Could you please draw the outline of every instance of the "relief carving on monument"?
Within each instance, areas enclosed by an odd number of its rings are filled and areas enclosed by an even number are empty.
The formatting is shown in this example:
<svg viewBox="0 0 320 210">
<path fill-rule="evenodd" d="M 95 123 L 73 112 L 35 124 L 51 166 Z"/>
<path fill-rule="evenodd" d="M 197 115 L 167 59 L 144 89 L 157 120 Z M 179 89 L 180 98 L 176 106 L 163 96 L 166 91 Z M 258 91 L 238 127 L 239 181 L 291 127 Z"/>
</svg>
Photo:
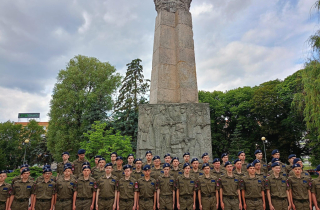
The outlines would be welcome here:
<svg viewBox="0 0 320 210">
<path fill-rule="evenodd" d="M 139 106 L 139 113 L 138 142 L 138 156 L 143 157 L 146 151 L 151 150 L 154 154 L 163 156 L 164 154 L 169 153 L 173 156 L 183 157 L 182 156 L 184 152 L 189 152 L 193 155 L 191 156 L 200 158 L 203 153 L 207 152 L 211 153 L 211 141 L 210 118 L 209 108 L 208 104 L 178 104 L 166 104 L 152 105 L 148 104 Z"/>
<path fill-rule="evenodd" d="M 190 10 L 190 8 L 192 0 L 154 0 L 156 10 L 158 13 L 162 10 L 167 10 L 165 11 L 174 13 L 179 9 L 185 10 L 188 11 Z"/>
</svg>

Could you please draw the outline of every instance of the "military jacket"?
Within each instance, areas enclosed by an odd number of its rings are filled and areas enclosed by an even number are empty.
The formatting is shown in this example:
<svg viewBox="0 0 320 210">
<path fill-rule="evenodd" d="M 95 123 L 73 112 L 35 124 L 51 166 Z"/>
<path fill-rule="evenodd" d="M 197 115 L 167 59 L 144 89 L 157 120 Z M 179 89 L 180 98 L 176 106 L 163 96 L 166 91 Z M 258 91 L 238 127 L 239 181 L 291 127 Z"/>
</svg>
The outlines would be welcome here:
<svg viewBox="0 0 320 210">
<path fill-rule="evenodd" d="M 221 178 L 219 177 L 225 174 L 220 170 L 218 173 L 214 168 L 213 168 L 210 172 L 210 173 L 218 178 Z"/>
<path fill-rule="evenodd" d="M 284 163 L 280 162 L 281 169 L 281 173 L 283 173 L 287 174 L 286 165 Z M 273 173 L 272 169 L 271 165 L 272 167 L 272 163 L 270 161 L 268 164 L 268 171 L 269 169 L 268 175 L 270 175 L 270 170 L 272 174 Z"/>
<path fill-rule="evenodd" d="M 301 174 L 301 176 L 305 176 L 309 178 L 311 178 L 310 174 L 306 171 L 303 170 Z M 295 176 L 295 174 L 293 170 L 292 169 L 289 173 L 289 176 Z"/>
<path fill-rule="evenodd" d="M 60 175 L 62 176 L 58 176 L 58 179 L 57 177 L 56 182 L 60 179 L 64 180 L 62 179 L 64 179 L 64 174 Z M 71 179 L 77 180 L 75 179 L 77 179 L 75 175 L 72 174 L 70 175 Z M 83 175 L 83 174 L 82 173 L 82 175 Z"/>
<path fill-rule="evenodd" d="M 11 189 L 11 185 L 7 183 L 3 183 L 0 187 L 0 202 L 6 202 L 7 198 L 11 197 L 10 196 L 9 192 L 10 192 L 12 188 Z"/>
<path fill-rule="evenodd" d="M 138 172 L 136 170 L 132 172 L 131 175 L 135 180 L 137 180 L 144 177 L 144 175 L 142 171 Z"/>
<path fill-rule="evenodd" d="M 297 178 L 294 174 L 294 176 L 290 176 L 288 179 L 288 186 L 290 190 L 291 188 L 292 194 L 292 198 L 294 199 L 303 200 L 307 200 L 308 198 L 308 190 L 311 190 L 312 186 L 312 180 L 309 178 L 305 176 L 301 176 L 301 178 Z"/>
<path fill-rule="evenodd" d="M 64 171 L 64 165 L 67 163 L 72 163 L 68 160 L 66 163 L 62 162 L 59 162 L 57 165 L 57 174 L 62 175 Z"/>
<path fill-rule="evenodd" d="M 288 165 L 286 165 L 286 173 L 289 174 L 290 174 L 290 173 L 292 170 L 292 164 Z"/>
<path fill-rule="evenodd" d="M 179 177 L 178 176 L 184 175 L 182 174 L 184 173 L 183 170 L 180 169 L 176 170 L 172 169 L 171 171 L 170 169 L 170 176 L 173 176 L 175 180 Z"/>
<path fill-rule="evenodd" d="M 262 160 L 260 160 L 261 168 L 261 172 L 265 174 L 266 176 L 268 172 L 268 167 L 267 163 L 266 163 Z"/>
<path fill-rule="evenodd" d="M 28 180 L 27 182 L 23 182 L 22 180 L 19 180 L 15 182 L 12 187 L 11 195 L 15 195 L 13 196 L 17 199 L 27 199 L 31 197 L 31 194 L 34 194 L 34 189 L 33 185 L 36 183 L 33 181 Z"/>
<path fill-rule="evenodd" d="M 238 196 L 238 190 L 240 190 L 240 178 L 236 175 L 232 174 L 234 175 L 231 177 L 226 174 L 224 175 L 222 175 L 219 179 L 220 189 L 224 190 L 223 191 L 223 195 L 226 196 Z"/>
<path fill-rule="evenodd" d="M 163 168 L 160 167 L 159 169 L 153 168 L 152 167 L 151 174 L 150 176 L 154 179 L 157 180 L 161 174 L 162 175 L 164 173 Z"/>
<path fill-rule="evenodd" d="M 157 188 L 160 189 L 160 196 L 168 196 L 173 195 L 173 191 L 175 190 L 175 181 L 173 176 L 169 176 L 167 177 L 163 175 L 162 175 L 158 178 L 157 183 Z"/>
<path fill-rule="evenodd" d="M 82 174 L 82 165 L 84 162 L 88 162 L 88 160 L 84 159 L 83 161 L 79 161 L 79 159 L 77 159 L 72 162 L 73 166 L 73 174 L 77 177 L 79 177 L 80 174 Z"/>
<path fill-rule="evenodd" d="M 21 179 L 21 175 L 19 175 L 15 177 L 12 179 L 12 183 L 13 185 L 16 181 L 20 181 Z M 34 177 L 33 179 L 30 175 L 28 179 L 30 181 L 34 181 Z"/>
<path fill-rule="evenodd" d="M 195 178 L 191 176 L 188 178 L 184 176 L 184 173 L 183 175 L 178 177 L 176 181 L 176 188 L 179 189 L 179 195 L 182 196 L 193 195 L 194 193 L 194 191 L 196 191 L 198 186 L 197 185 Z"/>
<path fill-rule="evenodd" d="M 258 177 L 256 176 L 252 178 L 249 177 L 251 176 L 247 176 L 243 178 L 240 183 L 241 190 L 245 190 L 245 198 L 262 198 L 262 191 L 264 191 L 264 181 Z"/>
<path fill-rule="evenodd" d="M 153 198 L 154 196 L 154 191 L 155 193 L 157 189 L 156 184 L 156 180 L 154 178 L 150 177 L 151 178 L 147 181 L 144 176 L 143 178 L 141 178 L 137 181 L 138 185 L 138 190 L 140 199 L 141 198 Z"/>
<path fill-rule="evenodd" d="M 318 203 L 319 201 L 320 203 L 320 179 L 318 176 L 315 180 L 314 178 L 312 182 L 312 187 L 311 192 L 314 193 L 315 193 L 315 195 Z"/>
<path fill-rule="evenodd" d="M 149 164 L 147 162 L 142 164 L 142 169 L 145 165 L 150 165 L 151 169 L 155 167 L 154 166 L 153 162 L 152 162 Z"/>
<path fill-rule="evenodd" d="M 88 199 L 93 197 L 93 193 L 96 192 L 97 186 L 94 178 L 93 178 L 89 176 L 88 180 L 85 180 L 84 177 L 80 177 L 76 182 L 75 186 L 75 190 L 77 193 L 77 198 L 88 198 Z"/>
<path fill-rule="evenodd" d="M 40 182 L 44 181 L 44 176 L 39 176 L 36 180 L 35 182 L 38 183 L 36 182 Z M 56 182 L 56 177 L 52 175 L 50 177 L 50 181 L 55 182 Z"/>
<path fill-rule="evenodd" d="M 48 200 L 52 199 L 52 197 L 55 193 L 56 183 L 50 180 L 46 183 L 43 179 L 43 181 L 37 182 L 35 183 L 34 188 L 34 194 L 35 194 L 37 199 L 41 199 Z"/>
<path fill-rule="evenodd" d="M 138 186 L 138 184 L 136 180 L 132 177 L 130 177 L 127 181 L 123 176 L 119 181 L 119 198 L 122 199 L 134 199 L 134 192 L 138 192 L 139 191 Z"/>
<path fill-rule="evenodd" d="M 198 180 L 200 176 L 204 175 L 203 170 L 202 172 L 199 168 L 197 172 L 194 172 L 192 168 L 190 171 L 190 175 L 192 176 L 197 180 Z"/>
<path fill-rule="evenodd" d="M 240 180 L 247 176 L 247 173 L 242 171 L 241 169 L 241 173 L 238 173 L 236 169 L 233 171 L 233 173 L 234 175 L 239 177 Z"/>
<path fill-rule="evenodd" d="M 132 166 L 132 170 L 136 170 L 135 164 L 128 164 Z"/>
<path fill-rule="evenodd" d="M 264 182 L 267 177 L 267 174 L 263 173 L 261 173 L 262 171 L 261 172 L 260 170 L 260 174 L 256 173 L 256 176 L 260 178 L 258 179 L 264 180 Z"/>
<path fill-rule="evenodd" d="M 76 183 L 76 180 L 72 178 L 69 179 L 71 180 L 59 179 L 57 181 L 56 186 L 56 190 L 57 198 L 60 199 L 72 199 Z"/>
<path fill-rule="evenodd" d="M 265 188 L 266 190 L 270 190 L 270 193 L 271 197 L 282 198 L 287 198 L 287 190 L 289 190 L 288 181 L 286 177 L 280 174 L 278 178 L 277 179 L 273 173 L 272 175 L 268 176 L 265 181 Z"/>
<path fill-rule="evenodd" d="M 117 170 L 117 168 L 112 171 L 112 175 L 116 176 L 118 179 L 119 180 L 124 177 L 124 171 L 121 167 L 121 170 Z"/>
<path fill-rule="evenodd" d="M 92 171 L 92 177 L 96 180 L 98 180 L 101 176 L 105 176 L 106 173 L 104 169 L 102 170 L 99 169 L 101 168 L 94 168 Z"/>
<path fill-rule="evenodd" d="M 247 167 L 248 163 L 247 162 L 243 162 L 245 163 L 242 163 L 242 166 L 241 171 L 246 172 L 247 171 Z"/>
<path fill-rule="evenodd" d="M 117 177 L 112 175 L 108 178 L 105 176 L 100 177 L 98 181 L 97 182 L 97 186 L 99 190 L 99 197 L 102 198 L 114 198 L 116 190 L 117 192 L 118 190 L 119 182 Z"/>
<path fill-rule="evenodd" d="M 201 195 L 204 196 L 210 196 L 215 197 L 216 195 L 216 190 L 219 190 L 219 186 L 220 186 L 218 178 L 212 175 L 211 174 L 208 178 L 204 175 L 199 177 L 198 188 L 198 190 L 201 190 Z"/>
</svg>

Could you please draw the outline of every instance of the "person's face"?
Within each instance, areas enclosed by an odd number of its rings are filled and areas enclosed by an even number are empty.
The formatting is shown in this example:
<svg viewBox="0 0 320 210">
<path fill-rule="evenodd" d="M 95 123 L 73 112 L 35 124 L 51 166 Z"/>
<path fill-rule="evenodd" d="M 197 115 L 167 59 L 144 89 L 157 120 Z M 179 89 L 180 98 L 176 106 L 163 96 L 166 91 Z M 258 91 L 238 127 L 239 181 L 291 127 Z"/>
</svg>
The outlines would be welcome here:
<svg viewBox="0 0 320 210">
<path fill-rule="evenodd" d="M 245 153 L 241 153 L 238 157 L 240 160 L 244 161 L 245 159 Z"/>
<path fill-rule="evenodd" d="M 204 163 L 208 163 L 209 161 L 209 156 L 205 156 L 202 158 L 203 162 Z"/>
<path fill-rule="evenodd" d="M 102 168 L 104 168 L 105 164 L 106 166 L 106 161 L 102 160 L 99 162 L 99 167 Z"/>
<path fill-rule="evenodd" d="M 82 160 L 85 158 L 85 154 L 78 154 L 79 159 Z"/>
<path fill-rule="evenodd" d="M 224 163 L 228 161 L 228 156 L 224 156 L 222 159 L 222 160 Z"/>
<path fill-rule="evenodd" d="M 210 172 L 210 167 L 208 166 L 203 168 L 204 173 L 208 175 Z"/>
<path fill-rule="evenodd" d="M 302 171 L 302 168 L 300 167 L 296 167 L 292 170 L 294 170 L 295 175 L 301 175 Z"/>
<path fill-rule="evenodd" d="M 184 168 L 184 172 L 185 174 L 189 174 L 190 172 L 190 168 L 191 170 L 190 166 L 188 166 Z"/>
<path fill-rule="evenodd" d="M 111 161 L 114 161 L 112 162 L 116 161 L 117 154 L 116 156 L 116 154 L 112 154 L 111 157 Z"/>
<path fill-rule="evenodd" d="M 261 163 L 257 163 L 256 162 L 255 167 L 256 170 L 260 170 L 261 168 Z"/>
<path fill-rule="evenodd" d="M 189 162 L 190 158 L 190 155 L 186 155 L 183 157 L 185 162 Z"/>
<path fill-rule="evenodd" d="M 49 179 L 51 177 L 52 173 L 50 172 L 46 172 L 45 174 L 44 172 L 44 177 L 45 179 Z"/>
<path fill-rule="evenodd" d="M 290 164 L 293 164 L 293 160 L 297 157 L 293 157 L 288 160 Z"/>
<path fill-rule="evenodd" d="M 87 168 L 83 170 L 83 175 L 86 177 L 90 175 L 91 171 L 91 170 Z"/>
<path fill-rule="evenodd" d="M 281 167 L 280 166 L 276 166 L 272 168 L 274 172 L 274 173 L 279 174 L 281 170 Z"/>
<path fill-rule="evenodd" d="M 4 181 L 6 178 L 6 174 L 4 173 L 2 174 L 0 174 L 0 182 L 4 182 Z"/>
<path fill-rule="evenodd" d="M 255 173 L 255 167 L 249 167 L 247 170 L 250 175 L 254 175 Z"/>
<path fill-rule="evenodd" d="M 261 160 L 263 156 L 262 153 L 257 153 L 256 155 L 256 159 Z"/>
<path fill-rule="evenodd" d="M 220 162 L 218 162 L 220 161 L 216 162 L 213 164 L 215 166 L 213 167 L 217 169 L 220 168 Z"/>
<path fill-rule="evenodd" d="M 133 164 L 134 158 L 133 156 L 129 156 L 127 160 L 128 160 L 128 164 L 131 164 L 129 165 Z"/>
<path fill-rule="evenodd" d="M 161 159 L 156 159 L 152 162 L 155 164 L 153 165 L 157 167 L 160 166 L 161 161 L 159 160 Z"/>
<path fill-rule="evenodd" d="M 238 161 L 238 163 L 237 161 L 235 165 L 237 169 L 241 169 L 242 168 L 242 164 L 241 161 Z"/>
<path fill-rule="evenodd" d="M 231 165 L 227 165 L 226 168 L 227 172 L 229 172 L 229 173 L 233 171 L 233 166 Z"/>
<path fill-rule="evenodd" d="M 30 176 L 30 172 L 26 172 L 22 174 L 22 178 L 25 179 L 26 179 Z"/>
<path fill-rule="evenodd" d="M 199 167 L 199 162 L 197 161 L 193 161 L 192 165 L 194 169 L 198 169 Z"/>
<path fill-rule="evenodd" d="M 151 161 L 153 157 L 151 153 L 148 153 L 146 156 L 147 161 L 150 162 Z"/>
<path fill-rule="evenodd" d="M 173 166 L 175 167 L 179 166 L 179 160 L 175 159 L 173 161 Z"/>
<path fill-rule="evenodd" d="M 142 162 L 140 161 L 138 161 L 135 163 L 136 169 L 139 169 L 140 170 L 142 166 Z"/>
<path fill-rule="evenodd" d="M 165 163 L 169 163 L 170 165 L 171 161 L 171 157 L 169 156 L 168 155 L 165 159 Z"/>
<path fill-rule="evenodd" d="M 279 160 L 280 156 L 280 153 L 275 153 L 273 156 L 273 158 L 278 158 Z"/>
<path fill-rule="evenodd" d="M 99 163 L 99 159 L 101 158 L 95 158 L 95 165 L 98 165 Z"/>
<path fill-rule="evenodd" d="M 69 155 L 65 154 L 62 156 L 63 161 L 67 161 L 69 159 Z"/>
<path fill-rule="evenodd" d="M 126 169 L 124 171 L 126 177 L 129 177 L 130 176 L 132 171 L 131 170 L 130 168 Z"/>
<path fill-rule="evenodd" d="M 71 169 L 67 169 L 63 172 L 65 177 L 70 177 L 71 173 L 72 175 L 72 170 Z"/>
<path fill-rule="evenodd" d="M 298 161 L 297 164 L 299 164 L 302 168 L 303 166 L 303 162 L 302 161 Z"/>
<path fill-rule="evenodd" d="M 170 167 L 166 167 L 162 170 L 164 171 L 164 175 L 167 176 L 169 175 Z"/>
<path fill-rule="evenodd" d="M 149 170 L 144 170 L 143 172 L 145 176 L 146 177 L 150 177 L 151 169 L 147 169 Z"/>
<path fill-rule="evenodd" d="M 111 174 L 113 169 L 112 166 L 107 166 L 105 169 L 106 174 Z"/>
<path fill-rule="evenodd" d="M 123 164 L 123 160 L 119 159 L 116 161 L 117 166 L 121 166 Z"/>
</svg>

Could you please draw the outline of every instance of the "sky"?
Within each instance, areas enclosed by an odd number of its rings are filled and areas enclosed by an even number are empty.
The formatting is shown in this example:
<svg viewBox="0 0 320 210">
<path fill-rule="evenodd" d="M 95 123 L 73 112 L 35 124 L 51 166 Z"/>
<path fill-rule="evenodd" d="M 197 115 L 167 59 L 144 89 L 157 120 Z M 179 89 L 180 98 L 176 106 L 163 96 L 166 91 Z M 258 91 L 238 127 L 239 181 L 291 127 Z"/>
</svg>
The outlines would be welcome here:
<svg viewBox="0 0 320 210">
<path fill-rule="evenodd" d="M 41 113 L 41 121 L 48 121 L 48 115 L 52 92 L 59 70 L 66 68 L 66 64 L 77 54 L 98 58 L 101 62 L 108 62 L 116 67 L 123 76 L 126 71 L 126 64 L 137 58 L 142 60 L 145 78 L 151 78 L 152 62 L 152 56 L 156 11 L 152 0 L 45 0 L 2 0 L 0 10 L 0 122 L 11 121 L 18 121 L 18 113 Z M 245 86 L 254 86 L 270 80 L 283 79 L 302 68 L 309 55 L 309 48 L 307 42 L 308 37 L 316 32 L 320 26 L 316 11 L 311 8 L 316 0 L 193 0 L 190 10 L 192 14 L 197 71 L 198 89 L 209 91 L 219 90 L 224 91 Z"/>
</svg>

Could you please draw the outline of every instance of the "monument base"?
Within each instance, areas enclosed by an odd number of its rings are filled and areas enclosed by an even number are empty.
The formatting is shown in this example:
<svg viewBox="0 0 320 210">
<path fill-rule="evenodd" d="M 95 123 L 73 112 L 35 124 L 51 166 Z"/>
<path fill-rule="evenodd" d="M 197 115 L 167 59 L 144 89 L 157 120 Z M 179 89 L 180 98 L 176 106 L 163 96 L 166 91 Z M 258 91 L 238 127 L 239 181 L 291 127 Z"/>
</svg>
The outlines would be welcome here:
<svg viewBox="0 0 320 210">
<path fill-rule="evenodd" d="M 201 159 L 202 154 L 207 152 L 212 159 L 211 129 L 209 104 L 199 103 L 175 103 L 171 104 L 145 104 L 139 105 L 138 131 L 137 148 L 136 157 L 145 159 L 145 152 L 151 150 L 154 155 L 159 155 L 163 160 L 163 156 L 167 153 L 170 153 L 172 157 L 176 156 L 182 159 L 183 154 L 186 152 L 190 152 L 190 158 L 196 157 Z"/>
</svg>

